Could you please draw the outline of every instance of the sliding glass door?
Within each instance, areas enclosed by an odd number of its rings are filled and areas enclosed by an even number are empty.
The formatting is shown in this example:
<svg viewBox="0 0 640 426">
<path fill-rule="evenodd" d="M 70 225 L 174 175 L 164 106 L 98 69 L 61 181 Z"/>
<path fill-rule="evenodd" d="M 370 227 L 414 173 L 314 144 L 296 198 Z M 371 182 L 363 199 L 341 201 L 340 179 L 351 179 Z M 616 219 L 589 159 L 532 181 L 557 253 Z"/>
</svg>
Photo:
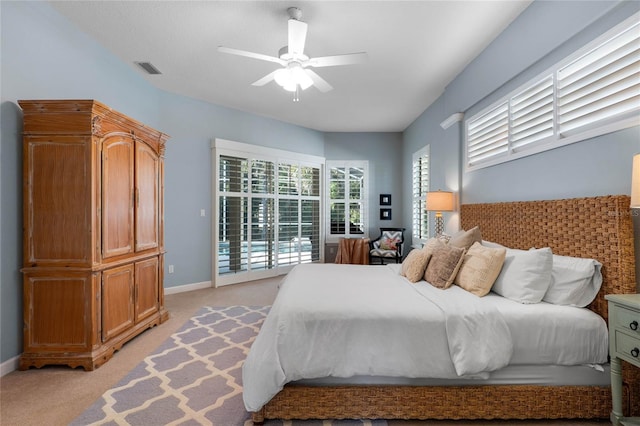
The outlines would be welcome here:
<svg viewBox="0 0 640 426">
<path fill-rule="evenodd" d="M 314 164 L 293 158 L 286 158 L 281 151 L 276 152 L 277 156 L 270 156 L 268 150 L 259 146 L 254 153 L 236 152 L 216 146 L 214 158 L 217 178 L 215 193 L 216 228 L 214 238 L 214 279 L 217 286 L 250 280 L 285 273 L 297 264 L 320 261 L 322 257 L 321 240 L 321 184 L 322 162 Z M 241 144 L 245 149 L 249 145 Z"/>
</svg>

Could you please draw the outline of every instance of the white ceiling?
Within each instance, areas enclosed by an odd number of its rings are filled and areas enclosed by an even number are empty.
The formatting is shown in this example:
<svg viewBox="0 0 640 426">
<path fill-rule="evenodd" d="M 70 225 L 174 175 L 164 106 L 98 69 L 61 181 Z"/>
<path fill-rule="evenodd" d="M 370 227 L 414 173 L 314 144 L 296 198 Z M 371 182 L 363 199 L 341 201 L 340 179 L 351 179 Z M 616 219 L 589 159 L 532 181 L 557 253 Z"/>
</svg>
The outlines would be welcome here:
<svg viewBox="0 0 640 426">
<path fill-rule="evenodd" d="M 501 1 L 229 1 L 111 1 L 50 1 L 57 10 L 146 78 L 153 85 L 163 90 L 322 131 L 351 132 L 402 131 L 442 94 L 447 84 L 528 6 L 530 1 L 507 0 Z M 314 86 L 300 93 L 300 102 L 292 102 L 292 95 L 272 82 L 260 88 L 250 84 L 276 69 L 278 64 L 216 52 L 218 45 L 275 56 L 287 42 L 287 8 L 291 6 L 299 7 L 308 29 L 305 53 L 312 57 L 367 51 L 370 60 L 363 64 L 315 69 L 335 90 L 322 94 Z M 134 61 L 149 61 L 161 71 L 162 75 L 147 75 L 135 65 Z"/>
</svg>

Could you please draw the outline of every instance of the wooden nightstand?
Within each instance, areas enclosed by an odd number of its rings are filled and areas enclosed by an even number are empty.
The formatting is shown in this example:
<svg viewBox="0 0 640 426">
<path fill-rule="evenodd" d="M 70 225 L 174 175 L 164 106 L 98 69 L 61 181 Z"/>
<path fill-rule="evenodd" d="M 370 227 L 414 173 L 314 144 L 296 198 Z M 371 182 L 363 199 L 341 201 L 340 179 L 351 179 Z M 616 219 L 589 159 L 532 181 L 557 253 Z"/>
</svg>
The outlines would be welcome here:
<svg viewBox="0 0 640 426">
<path fill-rule="evenodd" d="M 611 381 L 613 409 L 611 415 L 611 420 L 614 426 L 640 422 L 640 418 L 623 418 L 622 409 L 622 373 L 621 360 L 625 360 L 640 369 L 640 294 L 613 294 L 604 296 L 608 303 L 611 368 Z"/>
</svg>

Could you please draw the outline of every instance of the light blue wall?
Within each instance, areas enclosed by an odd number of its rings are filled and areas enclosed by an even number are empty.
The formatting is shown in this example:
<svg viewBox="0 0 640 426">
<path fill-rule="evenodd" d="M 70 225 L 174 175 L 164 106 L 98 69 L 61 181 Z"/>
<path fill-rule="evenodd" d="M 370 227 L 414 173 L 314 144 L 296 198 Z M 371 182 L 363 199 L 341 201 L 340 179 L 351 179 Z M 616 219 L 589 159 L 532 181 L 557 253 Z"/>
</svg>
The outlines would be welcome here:
<svg viewBox="0 0 640 426">
<path fill-rule="evenodd" d="M 403 158 L 404 170 L 402 184 L 405 200 L 412 200 L 412 158 L 414 153 L 428 145 L 430 152 L 430 173 L 429 190 L 435 190 L 452 191 L 457 194 L 461 185 L 459 164 L 460 150 L 460 127 L 457 123 L 447 129 L 443 129 L 440 124 L 451 115 L 445 105 L 445 97 L 442 96 L 404 131 L 403 150 Z M 445 232 L 450 233 L 457 231 L 459 221 L 457 213 L 443 213 L 446 225 Z M 410 229 L 412 222 L 412 213 L 409 205 L 403 212 L 403 221 Z M 434 234 L 434 222 L 433 213 L 430 213 L 430 235 Z"/>
<path fill-rule="evenodd" d="M 324 138 L 320 132 L 233 110 L 188 98 L 163 93 L 160 100 L 161 105 L 160 118 L 163 130 L 171 136 L 167 145 L 165 164 L 165 243 L 167 251 L 165 265 L 174 265 L 174 274 L 165 274 L 165 287 L 211 281 L 211 192 L 211 141 L 213 137 L 319 156 L 324 156 Z M 200 210 L 205 208 L 206 216 L 201 218 Z"/>
<path fill-rule="evenodd" d="M 568 56 L 640 9 L 640 2 L 544 2 L 534 3 L 522 13 L 514 25 L 510 27 L 452 83 L 451 87 L 468 86 L 485 81 L 485 97 L 466 110 L 467 117 L 472 115 Z M 636 127 L 502 164 L 467 173 L 463 177 L 462 198 L 464 202 L 486 202 L 516 200 L 546 199 L 630 193 L 631 160 L 632 154 L 640 151 L 640 130 Z M 509 63 L 514 57 L 514 46 L 520 46 L 523 52 L 529 52 L 530 60 L 520 59 L 523 64 L 533 64 L 527 68 L 515 69 L 516 74 L 503 76 L 502 84 L 487 72 L 485 80 L 473 70 L 490 69 L 485 64 L 493 64 L 494 69 L 501 69 L 496 64 Z M 556 34 L 557 43 L 547 42 L 549 51 L 545 52 L 535 48 L 541 40 L 546 41 L 548 32 Z M 468 93 L 463 90 L 451 90 L 448 104 L 460 104 L 451 99 L 457 94 Z M 555 20 L 549 24 L 540 25 L 551 17 Z M 468 104 L 473 99 L 465 99 Z"/>
<path fill-rule="evenodd" d="M 325 159 L 330 160 L 369 160 L 369 236 L 374 239 L 380 234 L 379 227 L 400 227 L 405 225 L 402 213 L 404 204 L 401 178 L 404 174 L 402 167 L 402 133 L 325 133 Z M 379 194 L 391 194 L 392 198 L 392 219 L 388 221 L 379 220 Z"/>
<path fill-rule="evenodd" d="M 143 79 L 124 64 L 111 58 L 109 54 L 92 40 L 76 30 L 46 3 L 32 2 L 0 2 L 1 14 L 1 131 L 0 136 L 1 198 L 0 238 L 2 249 L 0 276 L 0 330 L 1 336 L 0 361 L 4 361 L 20 353 L 22 345 L 22 280 L 19 270 L 22 260 L 22 115 L 16 101 L 20 99 L 59 98 L 95 98 L 154 127 L 158 124 L 158 94 Z"/>
<path fill-rule="evenodd" d="M 454 190 L 457 184 L 461 184 L 460 202 L 468 203 L 565 198 L 630 193 L 631 159 L 633 154 L 640 152 L 640 129 L 636 127 L 620 131 L 502 164 L 470 172 L 464 172 L 462 154 L 462 123 L 443 131 L 437 125 L 453 113 L 462 112 L 469 117 L 521 85 L 640 10 L 640 1 L 535 1 L 473 61 L 452 81 L 438 101 L 428 108 L 404 133 L 404 168 L 410 170 L 411 153 L 428 142 L 432 148 L 431 178 L 433 190 L 441 186 Z M 635 217 L 636 253 L 636 268 L 640 277 L 640 217 Z M 410 178 L 408 171 L 404 176 L 404 188 L 405 200 L 410 198 Z M 457 229 L 457 217 L 451 214 L 447 219 L 449 229 Z M 410 224 L 410 213 L 405 211 L 405 221 Z M 457 182 L 454 177 L 456 173 L 460 178 Z"/>
<path fill-rule="evenodd" d="M 427 143 L 431 144 L 432 153 L 431 176 L 432 189 L 442 188 L 457 190 L 462 182 L 461 201 L 468 203 L 626 193 L 630 192 L 631 153 L 640 151 L 640 141 L 637 127 L 492 167 L 465 173 L 462 163 L 462 122 L 444 131 L 438 124 L 454 113 L 463 112 L 469 117 L 570 54 L 640 9 L 640 2 L 584 1 L 536 1 L 528 8 L 449 85 L 442 96 L 404 131 L 404 168 L 409 168 L 412 153 Z M 409 174 L 404 175 L 405 196 L 409 197 L 411 188 Z M 405 212 L 405 220 L 409 220 L 410 212 Z"/>
<path fill-rule="evenodd" d="M 171 136 L 167 146 L 165 168 L 165 196 L 166 264 L 175 264 L 175 274 L 165 274 L 165 287 L 211 280 L 211 226 L 210 222 L 211 188 L 210 140 L 216 137 L 315 155 L 324 156 L 324 135 L 319 132 L 159 91 L 145 81 L 138 71 L 118 59 L 88 36 L 78 30 L 45 2 L 19 2 L 1 1 L 0 5 L 1 25 L 1 104 L 0 163 L 1 175 L 0 198 L 0 254 L 0 363 L 19 355 L 22 347 L 22 279 L 19 271 L 22 260 L 22 127 L 22 114 L 16 102 L 20 99 L 95 99 Z M 200 217 L 200 209 L 205 209 L 207 217 Z"/>
<path fill-rule="evenodd" d="M 619 2 L 610 0 L 600 1 L 582 1 L 564 0 L 544 1 L 536 0 L 475 59 L 453 81 L 447 88 L 445 95 L 447 107 L 450 112 L 465 111 L 497 90 L 508 91 L 505 86 L 514 80 L 523 79 L 522 83 L 527 80 L 526 75 L 532 76 L 542 71 L 549 65 L 565 57 L 566 53 L 555 50 L 561 45 L 617 6 Z M 583 34 L 583 45 L 596 36 L 591 28 Z M 546 66 L 540 60 L 548 56 L 550 61 Z"/>
<path fill-rule="evenodd" d="M 568 1 L 558 2 L 536 1 L 480 56 L 450 85 L 461 88 L 448 94 L 458 93 L 460 99 L 467 88 L 478 83 L 480 76 L 487 76 L 486 96 L 465 112 L 470 116 L 561 60 L 640 10 L 640 1 L 609 2 L 574 2 Z M 640 151 L 640 128 L 634 127 L 502 164 L 463 174 L 462 201 L 470 203 L 519 200 L 551 199 L 618 194 L 630 194 L 632 156 Z M 497 69 L 490 64 L 508 63 L 514 59 L 517 44 L 531 57 L 531 66 L 506 76 L 502 83 L 488 72 L 481 74 L 478 69 Z M 640 291 L 640 216 L 635 209 L 634 224 L 636 263 L 636 281 Z M 547 52 L 535 50 L 539 42 L 548 40 Z M 549 39 L 550 32 L 556 36 Z"/>
</svg>

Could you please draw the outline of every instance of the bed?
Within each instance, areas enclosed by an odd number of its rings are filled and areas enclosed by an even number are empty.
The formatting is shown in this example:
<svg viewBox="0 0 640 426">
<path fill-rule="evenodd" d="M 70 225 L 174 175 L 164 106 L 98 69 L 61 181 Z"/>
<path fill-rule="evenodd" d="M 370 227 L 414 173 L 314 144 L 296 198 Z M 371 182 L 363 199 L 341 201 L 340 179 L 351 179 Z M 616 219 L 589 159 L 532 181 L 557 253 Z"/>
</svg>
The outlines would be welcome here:
<svg viewBox="0 0 640 426">
<path fill-rule="evenodd" d="M 442 376 L 422 384 L 398 382 L 352 381 L 338 377 L 332 382 L 297 381 L 286 385 L 263 404 L 254 402 L 251 407 L 253 422 L 258 423 L 271 418 L 287 419 L 334 418 L 436 419 L 608 418 L 611 409 L 611 392 L 606 382 L 598 383 L 592 381 L 553 385 L 526 382 L 514 384 L 507 378 L 503 383 L 496 379 L 489 384 L 482 383 L 482 366 L 453 363 L 442 368 Z M 602 287 L 588 309 L 606 321 L 607 305 L 604 299 L 606 293 L 636 293 L 632 224 L 627 195 L 562 200 L 465 205 L 461 206 L 461 225 L 463 229 L 480 228 L 484 239 L 513 248 L 550 247 L 554 254 L 596 259 L 602 263 Z M 625 413 L 635 415 L 640 407 L 640 376 L 638 370 L 623 366 Z M 478 375 L 460 383 L 450 381 L 451 368 L 470 376 Z M 509 366 L 503 367 L 503 359 L 488 367 L 499 372 L 508 371 Z M 504 346 L 496 348 L 487 361 L 509 349 Z M 330 365 L 323 365 L 317 371 L 335 373 Z M 353 266 L 367 271 L 381 266 Z M 443 342 L 451 347 L 461 342 Z M 500 330 L 500 322 L 490 328 Z M 480 316 L 483 321 L 498 321 Z M 428 362 L 419 358 L 418 364 Z M 405 298 L 398 303 L 409 303 Z M 334 268 L 344 265 L 326 265 Z M 498 335 L 496 345 L 502 340 Z M 365 372 L 359 378 L 367 378 Z"/>
</svg>

